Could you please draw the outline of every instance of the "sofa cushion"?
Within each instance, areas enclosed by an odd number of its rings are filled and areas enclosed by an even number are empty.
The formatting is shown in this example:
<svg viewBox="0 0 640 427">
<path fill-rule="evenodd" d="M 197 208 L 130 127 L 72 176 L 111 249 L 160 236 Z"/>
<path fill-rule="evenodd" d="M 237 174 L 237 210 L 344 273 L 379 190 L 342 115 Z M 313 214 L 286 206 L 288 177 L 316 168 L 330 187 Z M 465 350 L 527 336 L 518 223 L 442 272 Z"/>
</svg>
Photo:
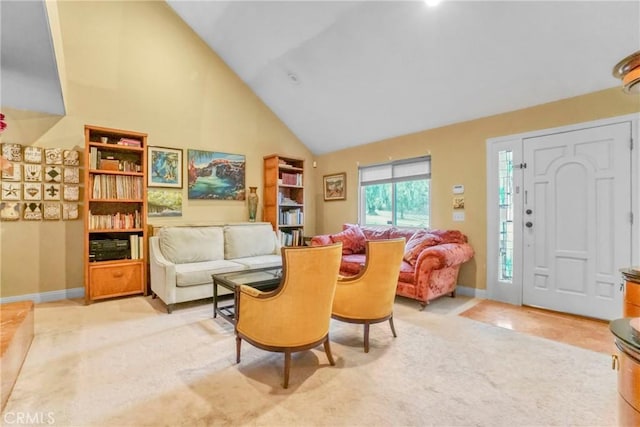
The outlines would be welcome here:
<svg viewBox="0 0 640 427">
<path fill-rule="evenodd" d="M 176 286 L 181 287 L 196 286 L 210 283 L 213 287 L 212 274 L 219 274 L 229 272 L 245 270 L 246 266 L 238 263 L 226 260 L 217 260 L 212 261 L 178 264 L 175 266 L 176 276 Z"/>
<path fill-rule="evenodd" d="M 423 229 L 412 227 L 392 227 L 389 231 L 389 239 L 392 239 L 404 237 L 407 243 L 413 235 L 418 231 L 422 231 Z"/>
<path fill-rule="evenodd" d="M 362 226 L 361 229 L 367 240 L 374 240 L 389 239 L 389 235 L 391 227 L 387 226 Z"/>
<path fill-rule="evenodd" d="M 344 255 L 341 260 L 340 273 L 344 275 L 354 275 L 360 273 L 366 262 L 366 254 L 351 254 L 349 255 Z"/>
<path fill-rule="evenodd" d="M 230 259 L 243 258 L 261 255 L 270 255 L 279 254 L 279 247 L 276 247 L 276 236 L 270 224 L 256 224 L 254 225 L 233 225 L 224 227 L 224 259 Z"/>
<path fill-rule="evenodd" d="M 331 235 L 330 237 L 333 243 L 342 242 L 342 253 L 346 255 L 349 254 L 357 254 L 365 252 L 366 244 L 366 239 L 360 227 L 350 227 L 339 233 Z"/>
<path fill-rule="evenodd" d="M 222 260 L 224 256 L 223 231 L 221 227 L 162 227 L 158 234 L 160 249 L 165 258 L 175 264 Z"/>
<path fill-rule="evenodd" d="M 241 264 L 251 269 L 259 268 L 276 267 L 282 265 L 282 255 L 277 255 L 272 254 L 270 255 L 260 255 L 251 257 L 243 258 L 237 258 L 230 260 L 236 263 Z"/>
<path fill-rule="evenodd" d="M 430 233 L 425 230 L 420 230 L 413 235 L 406 244 L 403 259 L 412 266 L 416 263 L 418 257 L 423 250 L 427 248 L 441 243 L 443 241 L 440 237 Z"/>
<path fill-rule="evenodd" d="M 458 230 L 449 230 L 436 229 L 432 230 L 429 230 L 430 233 L 435 235 L 441 238 L 442 242 L 440 243 L 467 243 L 468 239 L 463 233 Z"/>
<path fill-rule="evenodd" d="M 407 283 L 414 283 L 415 279 L 415 267 L 407 262 L 403 260 L 400 267 L 399 281 Z"/>
</svg>

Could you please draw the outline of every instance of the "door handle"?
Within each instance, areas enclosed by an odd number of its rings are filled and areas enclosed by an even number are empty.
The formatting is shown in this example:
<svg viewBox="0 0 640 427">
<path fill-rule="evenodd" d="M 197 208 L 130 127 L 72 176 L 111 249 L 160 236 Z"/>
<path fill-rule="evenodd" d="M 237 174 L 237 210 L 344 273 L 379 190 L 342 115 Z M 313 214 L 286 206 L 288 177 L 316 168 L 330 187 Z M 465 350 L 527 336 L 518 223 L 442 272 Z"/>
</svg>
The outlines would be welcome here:
<svg viewBox="0 0 640 427">
<path fill-rule="evenodd" d="M 528 228 L 532 228 L 533 224 L 533 223 L 529 221 L 525 223 L 525 226 Z"/>
</svg>

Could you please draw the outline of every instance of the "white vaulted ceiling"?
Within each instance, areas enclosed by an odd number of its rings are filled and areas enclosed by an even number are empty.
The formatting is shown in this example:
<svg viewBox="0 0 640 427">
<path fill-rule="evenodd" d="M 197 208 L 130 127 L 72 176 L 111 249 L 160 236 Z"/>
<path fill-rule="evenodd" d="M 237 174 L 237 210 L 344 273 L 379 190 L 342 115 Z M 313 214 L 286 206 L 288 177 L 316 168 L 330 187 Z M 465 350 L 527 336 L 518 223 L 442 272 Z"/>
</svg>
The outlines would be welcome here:
<svg viewBox="0 0 640 427">
<path fill-rule="evenodd" d="M 368 1 L 352 2 L 330 1 L 200 1 L 168 0 L 169 4 L 182 18 L 254 91 L 314 153 L 319 154 L 395 136 L 522 108 L 613 87 L 620 84 L 610 73 L 619 60 L 640 48 L 640 1 L 443 1 L 436 7 L 429 7 L 422 1 Z"/>
</svg>

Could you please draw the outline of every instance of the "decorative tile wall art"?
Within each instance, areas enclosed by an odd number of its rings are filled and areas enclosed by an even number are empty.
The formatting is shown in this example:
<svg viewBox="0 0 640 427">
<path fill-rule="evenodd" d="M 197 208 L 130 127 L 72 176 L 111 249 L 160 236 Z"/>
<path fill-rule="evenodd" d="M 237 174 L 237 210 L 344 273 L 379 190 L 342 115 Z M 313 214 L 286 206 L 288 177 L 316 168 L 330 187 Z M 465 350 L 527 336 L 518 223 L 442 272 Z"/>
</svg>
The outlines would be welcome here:
<svg viewBox="0 0 640 427">
<path fill-rule="evenodd" d="M 13 167 L 12 170 L 13 173 L 9 173 L 8 171 L 2 171 L 2 180 L 7 181 L 21 181 L 22 179 L 22 168 L 20 163 L 11 162 Z"/>
<path fill-rule="evenodd" d="M 65 220 L 74 220 L 78 219 L 79 215 L 79 213 L 78 204 L 74 203 L 63 203 L 62 206 L 62 219 Z"/>
<path fill-rule="evenodd" d="M 79 168 L 77 167 L 65 167 L 64 169 L 63 178 L 63 182 L 66 183 L 71 183 L 76 184 L 80 182 L 79 179 L 80 175 Z"/>
<path fill-rule="evenodd" d="M 20 216 L 20 202 L 0 202 L 0 220 L 7 221 L 12 221 L 19 220 Z"/>
<path fill-rule="evenodd" d="M 2 154 L 7 160 L 17 162 L 22 162 L 22 147 L 20 144 L 8 143 L 2 143 Z"/>
<path fill-rule="evenodd" d="M 49 184 L 44 184 L 44 188 L 43 197 L 44 200 L 60 200 L 60 195 L 61 197 L 60 190 L 60 184 L 53 184 L 47 183 Z"/>
<path fill-rule="evenodd" d="M 60 220 L 61 216 L 61 211 L 59 203 L 43 203 L 43 216 L 44 220 Z"/>
<path fill-rule="evenodd" d="M 39 164 L 42 163 L 42 147 L 37 147 L 28 146 L 24 148 L 24 161 L 28 163 L 35 163 Z"/>
<path fill-rule="evenodd" d="M 63 149 L 59 148 L 45 148 L 45 164 L 50 165 L 62 165 L 63 161 Z"/>
<path fill-rule="evenodd" d="M 21 192 L 21 183 L 6 182 L 2 182 L 2 200 L 20 200 Z"/>
<path fill-rule="evenodd" d="M 67 166 L 79 166 L 80 162 L 80 158 L 79 153 L 77 150 L 64 150 L 63 153 L 63 164 Z"/>
<path fill-rule="evenodd" d="M 42 179 L 42 165 L 38 164 L 24 164 L 24 181 L 33 182 L 40 182 Z"/>
<path fill-rule="evenodd" d="M 79 199 L 79 187 L 76 185 L 64 185 L 63 192 L 63 199 L 66 201 L 78 201 Z"/>
<path fill-rule="evenodd" d="M 30 202 L 32 203 L 24 203 L 23 219 L 28 220 L 42 220 L 42 203 Z"/>
<path fill-rule="evenodd" d="M 13 174 L 1 173 L 0 192 L 0 221 L 16 221 L 21 219 L 33 221 L 44 220 L 79 220 L 79 203 L 73 203 L 79 201 L 80 191 L 80 166 L 81 151 L 58 148 L 44 148 L 11 143 L 1 143 L 0 148 L 0 153 L 13 163 Z M 61 204 L 60 200 L 70 201 Z"/>
<path fill-rule="evenodd" d="M 23 199 L 31 201 L 34 200 L 42 200 L 42 184 L 38 183 L 23 183 Z"/>
<path fill-rule="evenodd" d="M 53 182 L 58 183 L 62 181 L 62 167 L 58 166 L 46 166 L 45 169 L 44 177 L 45 182 Z"/>
</svg>

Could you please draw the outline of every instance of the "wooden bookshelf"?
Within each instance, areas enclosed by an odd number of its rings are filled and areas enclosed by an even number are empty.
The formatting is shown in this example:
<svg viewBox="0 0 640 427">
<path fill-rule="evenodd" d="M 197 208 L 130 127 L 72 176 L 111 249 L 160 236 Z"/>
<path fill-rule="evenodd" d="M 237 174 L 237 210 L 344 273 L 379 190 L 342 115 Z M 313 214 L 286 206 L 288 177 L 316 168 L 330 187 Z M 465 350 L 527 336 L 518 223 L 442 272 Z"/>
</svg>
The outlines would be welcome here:
<svg viewBox="0 0 640 427">
<path fill-rule="evenodd" d="M 264 156 L 264 168 L 263 219 L 271 223 L 275 231 L 277 232 L 283 246 L 298 246 L 303 245 L 304 217 L 304 160 L 285 156 L 276 155 Z"/>
<path fill-rule="evenodd" d="M 147 134 L 129 131 L 85 125 L 85 162 L 83 218 L 84 226 L 85 302 L 108 298 L 146 293 L 146 244 L 147 240 L 146 159 Z"/>
</svg>

